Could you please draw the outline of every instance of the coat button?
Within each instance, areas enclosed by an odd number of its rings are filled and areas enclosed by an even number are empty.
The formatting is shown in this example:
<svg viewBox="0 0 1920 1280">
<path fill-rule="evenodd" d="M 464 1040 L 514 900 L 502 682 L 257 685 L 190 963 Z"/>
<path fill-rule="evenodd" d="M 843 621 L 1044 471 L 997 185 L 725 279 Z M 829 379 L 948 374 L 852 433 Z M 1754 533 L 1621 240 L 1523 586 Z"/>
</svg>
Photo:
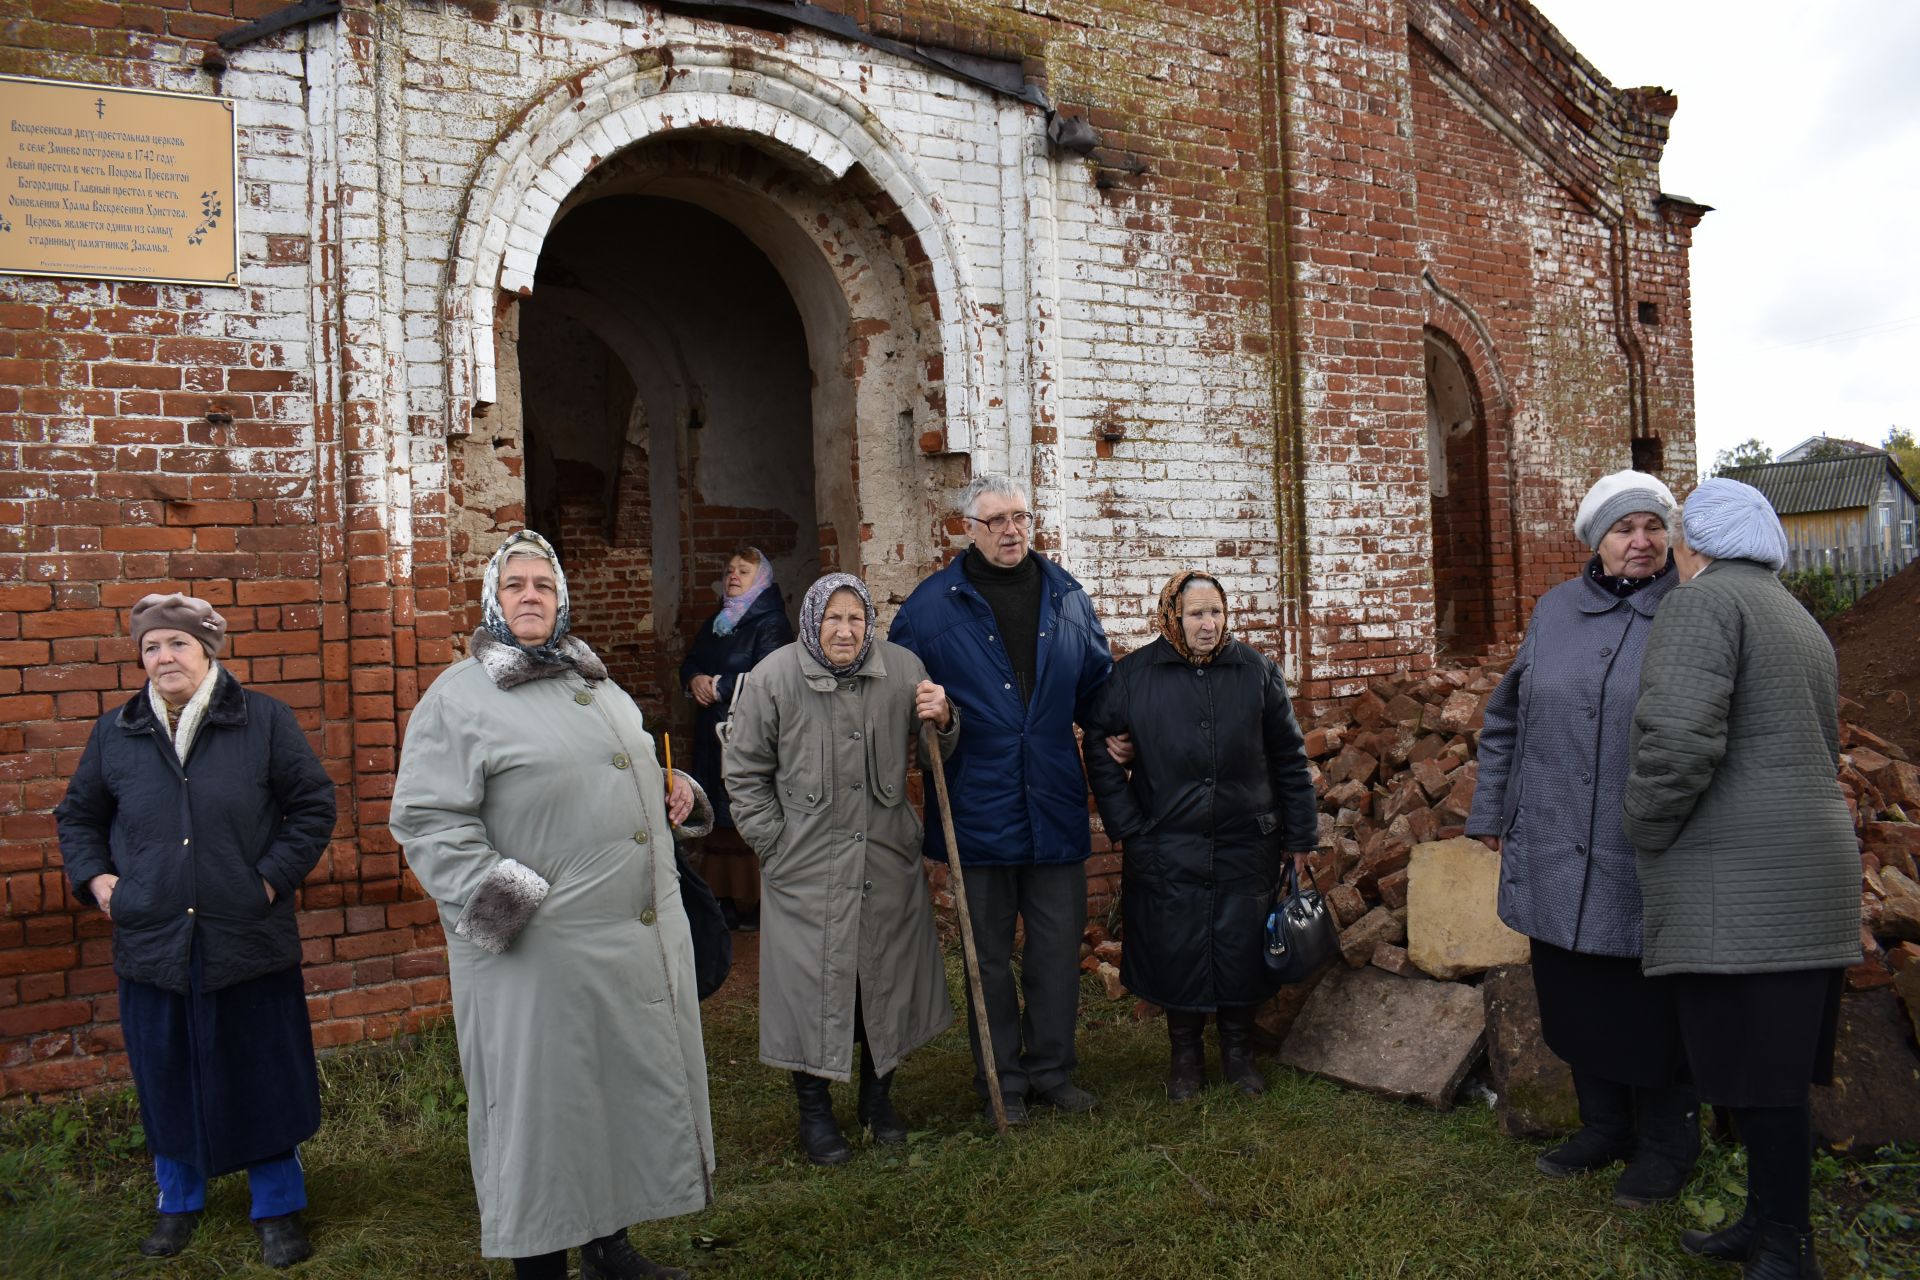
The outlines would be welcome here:
<svg viewBox="0 0 1920 1280">
<path fill-rule="evenodd" d="M 862 740 L 862 733 L 856 730 L 850 735 L 851 740 L 858 741 Z"/>
<path fill-rule="evenodd" d="M 639 917 L 640 921 L 643 925 L 652 926 L 655 922 L 656 918 L 656 914 L 654 909 L 650 907 L 643 910 Z"/>
<path fill-rule="evenodd" d="M 1611 647 L 1602 647 L 1599 652 L 1601 656 L 1607 656 L 1611 655 L 1613 651 Z"/>
<path fill-rule="evenodd" d="M 1199 728 L 1204 729 L 1210 729 L 1210 721 L 1202 720 L 1199 724 Z"/>
<path fill-rule="evenodd" d="M 645 830 L 637 830 L 633 836 L 633 841 L 637 844 L 646 844 L 649 840 L 649 833 Z"/>
<path fill-rule="evenodd" d="M 1586 852 L 1586 846 L 1583 844 L 1576 844 L 1574 847 L 1574 852 L 1578 855 L 1584 856 Z"/>
<path fill-rule="evenodd" d="M 578 705 L 585 706 L 589 705 L 593 702 L 593 698 L 591 694 L 585 691 L 578 691 L 573 695 L 573 699 Z"/>
<path fill-rule="evenodd" d="M 624 753 L 618 753 L 612 759 L 612 763 L 615 768 L 623 770 L 627 769 L 630 764 L 629 757 Z"/>
<path fill-rule="evenodd" d="M 188 907 L 186 910 L 186 914 L 190 916 L 195 916 L 195 909 L 192 907 Z"/>
<path fill-rule="evenodd" d="M 1587 718 L 1594 718 L 1596 714 L 1595 708 L 1589 706 L 1582 709 Z"/>
<path fill-rule="evenodd" d="M 864 841 L 864 833 L 855 833 L 852 839 L 856 842 L 860 842 Z"/>
<path fill-rule="evenodd" d="M 815 801 L 816 797 L 814 793 L 807 793 L 805 798 L 807 802 L 811 802 Z"/>
<path fill-rule="evenodd" d="M 863 788 L 863 784 L 856 782 L 852 784 L 850 789 L 855 792 L 860 792 Z"/>
<path fill-rule="evenodd" d="M 183 838 L 182 843 L 183 847 L 184 846 L 190 845 L 190 838 Z"/>
<path fill-rule="evenodd" d="M 1003 683 L 1003 689 L 1010 690 L 1013 686 L 1009 683 Z"/>
</svg>

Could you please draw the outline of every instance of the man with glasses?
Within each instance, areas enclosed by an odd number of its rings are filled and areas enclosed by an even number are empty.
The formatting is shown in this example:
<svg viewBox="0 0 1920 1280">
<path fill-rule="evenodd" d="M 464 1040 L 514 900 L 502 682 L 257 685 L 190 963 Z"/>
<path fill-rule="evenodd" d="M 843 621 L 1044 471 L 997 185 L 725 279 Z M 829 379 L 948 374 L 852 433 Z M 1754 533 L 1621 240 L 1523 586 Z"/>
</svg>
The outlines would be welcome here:
<svg viewBox="0 0 1920 1280">
<path fill-rule="evenodd" d="M 1033 517 L 1026 488 L 1005 476 L 983 475 L 971 481 L 963 508 L 972 547 L 917 587 L 894 618 L 888 638 L 918 655 L 930 674 L 965 711 L 958 743 L 947 762 L 954 819 L 996 1063 L 1010 1124 L 1025 1122 L 1029 1101 L 1076 1113 L 1092 1109 L 1097 1099 L 1072 1082 L 1078 1007 L 1080 945 L 1086 922 L 1086 862 L 1091 850 L 1086 781 L 1074 729 L 1111 670 L 1111 651 L 1085 591 L 1069 573 L 1030 550 Z M 988 1093 L 971 1002 L 968 1022 L 976 1061 L 976 1089 L 984 1102 Z M 941 825 L 929 822 L 923 843 L 926 857 L 946 861 Z M 1025 938 L 1018 991 L 1011 961 L 1017 919 L 1025 921 Z"/>
</svg>

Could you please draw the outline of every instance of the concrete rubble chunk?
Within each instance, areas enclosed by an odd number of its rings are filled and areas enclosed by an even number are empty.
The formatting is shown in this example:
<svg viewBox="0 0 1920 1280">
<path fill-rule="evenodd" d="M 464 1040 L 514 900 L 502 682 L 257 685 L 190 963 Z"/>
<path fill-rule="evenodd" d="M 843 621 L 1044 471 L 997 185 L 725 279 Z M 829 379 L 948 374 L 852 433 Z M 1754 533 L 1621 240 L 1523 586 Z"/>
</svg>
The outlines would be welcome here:
<svg viewBox="0 0 1920 1280">
<path fill-rule="evenodd" d="M 1486 1022 L 1480 992 L 1468 986 L 1397 976 L 1370 965 L 1366 968 L 1333 971 L 1313 992 L 1293 1024 L 1279 1055 L 1283 1064 L 1392 1098 L 1417 1101 L 1444 1110 L 1483 1051 Z"/>
<path fill-rule="evenodd" d="M 1496 910 L 1500 858 L 1477 840 L 1463 837 L 1415 845 L 1407 867 L 1408 952 L 1420 970 L 1437 978 L 1452 980 L 1486 971 L 1497 965 L 1527 963 L 1531 955 L 1528 939 L 1500 922 Z"/>
<path fill-rule="evenodd" d="M 1482 986 L 1487 1028 L 1488 1073 L 1497 1097 L 1496 1109 L 1503 1132 L 1516 1137 L 1551 1137 L 1571 1132 L 1579 1126 L 1579 1112 L 1570 1069 L 1544 1042 L 1530 965 L 1502 965 L 1488 971 Z"/>
</svg>

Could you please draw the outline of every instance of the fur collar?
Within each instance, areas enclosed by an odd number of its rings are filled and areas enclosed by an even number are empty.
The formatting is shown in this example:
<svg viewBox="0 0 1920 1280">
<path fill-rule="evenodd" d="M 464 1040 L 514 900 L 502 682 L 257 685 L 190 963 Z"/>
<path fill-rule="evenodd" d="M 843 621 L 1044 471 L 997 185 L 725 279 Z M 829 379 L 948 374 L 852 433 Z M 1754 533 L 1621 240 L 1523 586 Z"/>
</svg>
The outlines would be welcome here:
<svg viewBox="0 0 1920 1280">
<path fill-rule="evenodd" d="M 504 644 L 485 629 L 476 630 L 470 642 L 470 652 L 499 689 L 510 689 L 534 680 L 558 677 L 575 670 L 588 681 L 606 680 L 608 673 L 604 664 L 584 641 L 573 635 L 565 636 L 557 647 L 566 661 L 561 663 L 539 663 L 525 650 Z"/>
<path fill-rule="evenodd" d="M 203 724 L 230 726 L 246 725 L 248 719 L 244 691 L 230 671 L 223 666 L 218 669 L 214 691 Z M 164 732 L 164 722 L 157 721 L 147 692 L 145 687 L 121 707 L 118 722 L 122 729 L 131 732 L 147 732 L 153 730 L 158 722 Z"/>
</svg>

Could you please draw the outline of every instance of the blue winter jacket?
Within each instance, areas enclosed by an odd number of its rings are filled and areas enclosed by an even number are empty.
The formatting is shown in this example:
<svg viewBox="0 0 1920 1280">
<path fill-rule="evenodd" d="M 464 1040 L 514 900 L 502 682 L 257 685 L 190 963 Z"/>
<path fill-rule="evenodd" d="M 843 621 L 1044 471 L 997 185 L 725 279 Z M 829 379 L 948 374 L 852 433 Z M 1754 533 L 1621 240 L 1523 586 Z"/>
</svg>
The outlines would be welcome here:
<svg viewBox="0 0 1920 1280">
<path fill-rule="evenodd" d="M 963 863 L 972 867 L 1083 862 L 1091 852 L 1087 784 L 1074 727 L 1090 715 L 1094 696 L 1112 670 L 1111 649 L 1083 588 L 1071 575 L 1044 557 L 1036 557 L 1043 578 L 1033 692 L 1024 704 L 989 605 L 968 580 L 959 557 L 920 584 L 898 611 L 887 638 L 918 655 L 932 677 L 965 712 L 958 744 L 946 762 L 953 817 Z M 947 850 L 939 821 L 927 822 L 923 849 L 928 859 L 945 860 Z"/>
<path fill-rule="evenodd" d="M 1477 785 L 1466 831 L 1502 838 L 1498 914 L 1512 929 L 1564 949 L 1618 958 L 1641 955 L 1642 904 L 1636 854 L 1622 826 L 1622 799 L 1629 771 L 1629 737 L 1640 684 L 1641 662 L 1656 611 L 1679 577 L 1670 566 L 1665 576 L 1630 596 L 1617 598 L 1584 572 L 1540 597 L 1515 662 L 1487 703 L 1479 744 Z"/>
</svg>

